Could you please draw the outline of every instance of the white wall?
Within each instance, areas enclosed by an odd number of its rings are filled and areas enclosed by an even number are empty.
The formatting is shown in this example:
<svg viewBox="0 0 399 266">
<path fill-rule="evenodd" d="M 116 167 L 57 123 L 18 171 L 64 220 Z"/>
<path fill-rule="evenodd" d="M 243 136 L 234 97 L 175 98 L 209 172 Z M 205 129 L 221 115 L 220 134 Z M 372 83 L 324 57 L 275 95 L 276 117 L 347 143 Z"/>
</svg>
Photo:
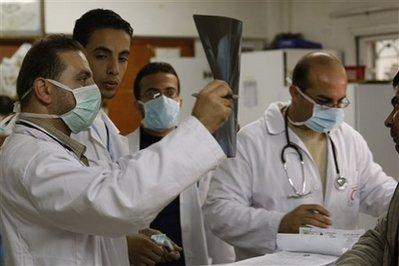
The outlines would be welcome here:
<svg viewBox="0 0 399 266">
<path fill-rule="evenodd" d="M 365 15 L 357 15 L 348 17 L 336 18 L 331 17 L 331 12 L 352 10 L 367 7 L 399 5 L 398 0 L 365 0 L 359 1 L 337 0 L 319 0 L 315 1 L 303 0 L 266 0 L 250 1 L 204 0 L 144 1 L 122 0 L 117 1 L 107 0 L 45 0 L 45 25 L 47 33 L 71 33 L 75 20 L 88 10 L 95 8 L 108 8 L 115 11 L 132 24 L 135 30 L 135 34 L 141 36 L 190 37 L 196 37 L 197 33 L 192 18 L 192 14 L 204 14 L 230 16 L 244 21 L 243 38 L 256 38 L 272 40 L 277 33 L 284 32 L 302 32 L 307 39 L 321 42 L 325 48 L 339 50 L 345 52 L 345 64 L 355 64 L 356 56 L 355 35 L 361 32 L 365 34 L 395 29 L 399 29 L 399 9 Z"/>
<path fill-rule="evenodd" d="M 345 55 L 345 64 L 356 64 L 356 55 L 355 34 L 365 34 L 382 32 L 394 29 L 399 32 L 399 10 L 390 10 L 377 13 L 364 14 L 338 18 L 333 18 L 330 16 L 332 12 L 341 11 L 358 10 L 359 8 L 372 7 L 385 7 L 399 4 L 397 0 L 386 1 L 380 0 L 347 1 L 339 0 L 331 1 L 325 0 L 311 1 L 298 0 L 294 1 L 290 1 L 291 6 L 287 12 L 292 14 L 290 24 L 290 28 L 292 32 L 302 32 L 307 39 L 314 40 L 322 43 L 326 49 L 336 49 L 344 51 Z"/>
<path fill-rule="evenodd" d="M 135 31 L 135 35 L 144 36 L 159 36 L 194 37 L 198 36 L 192 17 L 193 14 L 198 14 L 219 15 L 233 17 L 241 20 L 245 22 L 243 28 L 243 36 L 247 38 L 265 38 L 268 25 L 266 17 L 268 1 L 200 1 L 196 0 L 168 1 L 137 1 L 127 0 L 111 1 L 100 0 L 95 1 L 91 0 L 45 0 L 45 27 L 47 33 L 71 33 L 74 25 L 75 20 L 88 10 L 96 8 L 104 8 L 111 9 L 119 14 L 125 19 L 130 22 Z"/>
</svg>

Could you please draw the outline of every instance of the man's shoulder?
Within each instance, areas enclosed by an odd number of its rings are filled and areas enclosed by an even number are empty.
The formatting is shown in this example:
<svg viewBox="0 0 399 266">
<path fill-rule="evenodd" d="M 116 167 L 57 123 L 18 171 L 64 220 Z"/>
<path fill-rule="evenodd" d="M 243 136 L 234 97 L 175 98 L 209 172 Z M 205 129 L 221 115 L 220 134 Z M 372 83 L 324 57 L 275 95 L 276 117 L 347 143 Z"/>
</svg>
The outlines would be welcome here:
<svg viewBox="0 0 399 266">
<path fill-rule="evenodd" d="M 2 147 L 0 154 L 0 160 L 4 163 L 6 167 L 10 167 L 15 168 L 22 170 L 28 165 L 30 161 L 35 160 L 48 159 L 51 157 L 63 156 L 64 157 L 71 157 L 63 146 L 51 140 L 36 138 L 33 136 L 15 133 L 12 133 L 7 139 Z"/>
<path fill-rule="evenodd" d="M 264 119 L 260 118 L 246 125 L 239 131 L 238 135 L 242 136 L 251 137 L 258 134 L 259 133 L 264 131 L 264 124 L 262 120 Z"/>
<path fill-rule="evenodd" d="M 243 146 L 247 148 L 251 146 L 260 147 L 259 143 L 265 143 L 267 140 L 269 135 L 266 129 L 264 119 L 262 116 L 261 118 L 246 125 L 238 132 L 237 136 L 237 140 L 239 144 L 239 146 Z"/>
<path fill-rule="evenodd" d="M 363 139 L 362 135 L 355 129 L 351 126 L 345 122 L 343 122 L 334 132 L 336 133 L 334 134 L 342 135 L 343 139 L 346 141 L 351 142 L 354 140 L 358 140 Z"/>
</svg>

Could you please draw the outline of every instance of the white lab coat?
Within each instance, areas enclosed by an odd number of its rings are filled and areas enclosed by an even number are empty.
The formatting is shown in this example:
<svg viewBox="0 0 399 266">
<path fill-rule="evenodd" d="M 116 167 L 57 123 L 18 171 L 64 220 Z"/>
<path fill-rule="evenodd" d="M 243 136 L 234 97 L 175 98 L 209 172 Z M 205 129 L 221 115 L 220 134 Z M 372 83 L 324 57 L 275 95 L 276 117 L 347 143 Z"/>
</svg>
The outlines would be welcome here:
<svg viewBox="0 0 399 266">
<path fill-rule="evenodd" d="M 6 249 L 6 265 L 129 265 L 126 246 L 122 249 L 118 239 L 123 239 L 125 235 L 136 233 L 139 229 L 147 227 L 156 216 L 171 200 L 198 180 L 202 175 L 215 167 L 225 156 L 219 145 L 202 124 L 192 116 L 176 130 L 160 142 L 141 152 L 119 158 L 115 163 L 108 161 L 99 161 L 88 167 L 83 166 L 76 156 L 46 134 L 36 128 L 17 125 L 2 147 L 0 153 L 0 180 L 1 212 L 1 227 Z"/>
<path fill-rule="evenodd" d="M 76 134 L 71 134 L 71 138 L 75 139 L 86 146 L 86 150 L 85 155 L 88 159 L 90 165 L 94 164 L 98 161 L 108 162 L 107 161 L 113 162 L 122 157 L 129 154 L 128 142 L 127 138 L 121 135 L 119 130 L 103 110 L 101 108 L 94 121 L 92 126 L 87 129 Z M 123 259 L 128 261 L 127 252 L 127 245 L 126 236 L 116 238 L 109 238 L 101 242 L 102 249 L 109 252 L 114 252 L 113 257 L 125 258 Z M 107 138 L 109 143 L 103 143 Z M 103 126 L 105 130 L 100 130 Z"/>
<path fill-rule="evenodd" d="M 206 235 L 202 212 L 202 206 L 205 200 L 209 183 L 208 179 L 204 178 L 197 184 L 191 186 L 180 194 L 180 218 L 183 244 L 184 248 L 185 262 L 187 266 L 196 265 L 207 265 L 212 263 L 212 259 L 208 254 Z M 137 153 L 140 149 L 140 129 L 138 129 L 128 135 L 127 136 L 129 144 L 130 153 Z M 221 249 L 219 251 L 219 257 L 225 256 L 227 260 L 232 257 L 231 252 L 233 250 L 225 245 L 220 245 Z M 226 254 L 226 252 L 231 251 Z"/>
<path fill-rule="evenodd" d="M 328 161 L 326 194 L 323 198 L 321 178 L 317 167 L 302 141 L 289 128 L 291 141 L 298 145 L 304 157 L 307 187 L 311 189 L 312 193 L 305 197 L 297 199 L 286 197 L 293 192 L 290 187 L 280 158 L 281 151 L 286 142 L 283 116 L 280 111 L 285 103 L 273 103 L 260 119 L 243 128 L 238 135 L 237 156 L 222 163 L 215 172 L 204 208 L 205 219 L 215 234 L 235 247 L 237 258 L 239 260 L 275 251 L 275 242 L 280 222 L 283 216 L 301 204 L 319 204 L 324 206 L 330 211 L 332 220 L 332 228 L 349 229 L 357 228 L 359 211 L 375 216 L 380 216 L 387 209 L 397 183 L 393 178 L 387 176 L 373 160 L 371 152 L 362 136 L 348 125 L 344 123 L 330 133 L 337 150 L 337 159 L 342 174 L 348 179 L 349 185 L 347 189 L 342 191 L 337 190 L 334 185 L 336 174 L 331 145 L 328 146 Z M 286 154 L 287 159 L 291 162 L 289 170 L 290 175 L 299 190 L 302 180 L 300 164 L 297 155 L 293 150 L 289 149 Z"/>
<path fill-rule="evenodd" d="M 102 160 L 106 161 L 110 160 L 113 161 L 117 161 L 121 157 L 129 154 L 129 150 L 128 141 L 126 137 L 121 135 L 119 130 L 105 113 L 102 108 L 93 123 L 93 125 L 86 130 L 82 131 L 77 134 L 72 134 L 70 137 L 78 141 L 86 146 L 86 150 L 85 154 L 89 161 L 95 161 Z M 108 134 L 102 135 L 102 131 L 98 130 L 95 130 L 95 128 L 100 128 L 105 125 L 108 130 Z M 109 145 L 101 140 L 103 139 L 109 139 Z"/>
</svg>

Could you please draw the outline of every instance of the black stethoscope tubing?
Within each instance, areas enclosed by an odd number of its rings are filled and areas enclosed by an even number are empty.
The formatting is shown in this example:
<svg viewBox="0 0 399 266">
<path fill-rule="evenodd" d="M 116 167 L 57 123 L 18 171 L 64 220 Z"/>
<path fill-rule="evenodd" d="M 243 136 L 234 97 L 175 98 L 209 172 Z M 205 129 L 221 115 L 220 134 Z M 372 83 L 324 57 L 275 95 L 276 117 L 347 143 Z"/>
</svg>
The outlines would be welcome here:
<svg viewBox="0 0 399 266">
<path fill-rule="evenodd" d="M 285 131 L 285 135 L 287 144 L 283 147 L 281 154 L 281 160 L 284 165 L 286 162 L 286 160 L 284 155 L 286 150 L 290 148 L 294 149 L 298 155 L 302 164 L 304 163 L 303 156 L 301 152 L 300 151 L 300 147 L 296 144 L 292 142 L 291 141 L 289 136 L 288 127 L 288 111 L 289 107 L 287 107 L 285 111 L 284 117 Z M 331 144 L 336 173 L 337 174 L 337 178 L 343 178 L 340 173 L 340 171 L 337 159 L 337 153 L 335 145 L 330 136 L 327 134 Z"/>
</svg>

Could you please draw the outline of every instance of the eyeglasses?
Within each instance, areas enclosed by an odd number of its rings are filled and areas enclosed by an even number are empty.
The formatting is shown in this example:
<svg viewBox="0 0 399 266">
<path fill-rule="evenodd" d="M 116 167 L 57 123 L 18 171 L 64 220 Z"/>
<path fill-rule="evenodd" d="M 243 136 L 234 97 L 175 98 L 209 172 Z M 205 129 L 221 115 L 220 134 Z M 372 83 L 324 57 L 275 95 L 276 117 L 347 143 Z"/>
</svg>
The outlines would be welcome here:
<svg viewBox="0 0 399 266">
<path fill-rule="evenodd" d="M 346 97 L 340 100 L 337 104 L 331 103 L 330 104 L 322 103 L 319 101 L 315 99 L 314 99 L 303 92 L 299 87 L 295 86 L 295 87 L 301 96 L 305 98 L 307 100 L 314 104 L 317 104 L 323 107 L 324 108 L 345 108 L 350 105 L 350 100 L 347 98 Z"/>
<path fill-rule="evenodd" d="M 143 97 L 147 99 L 154 99 L 163 95 L 169 98 L 177 98 L 179 94 L 178 90 L 174 88 L 168 88 L 164 90 L 161 90 L 153 88 L 154 89 L 150 89 L 144 92 Z"/>
</svg>

